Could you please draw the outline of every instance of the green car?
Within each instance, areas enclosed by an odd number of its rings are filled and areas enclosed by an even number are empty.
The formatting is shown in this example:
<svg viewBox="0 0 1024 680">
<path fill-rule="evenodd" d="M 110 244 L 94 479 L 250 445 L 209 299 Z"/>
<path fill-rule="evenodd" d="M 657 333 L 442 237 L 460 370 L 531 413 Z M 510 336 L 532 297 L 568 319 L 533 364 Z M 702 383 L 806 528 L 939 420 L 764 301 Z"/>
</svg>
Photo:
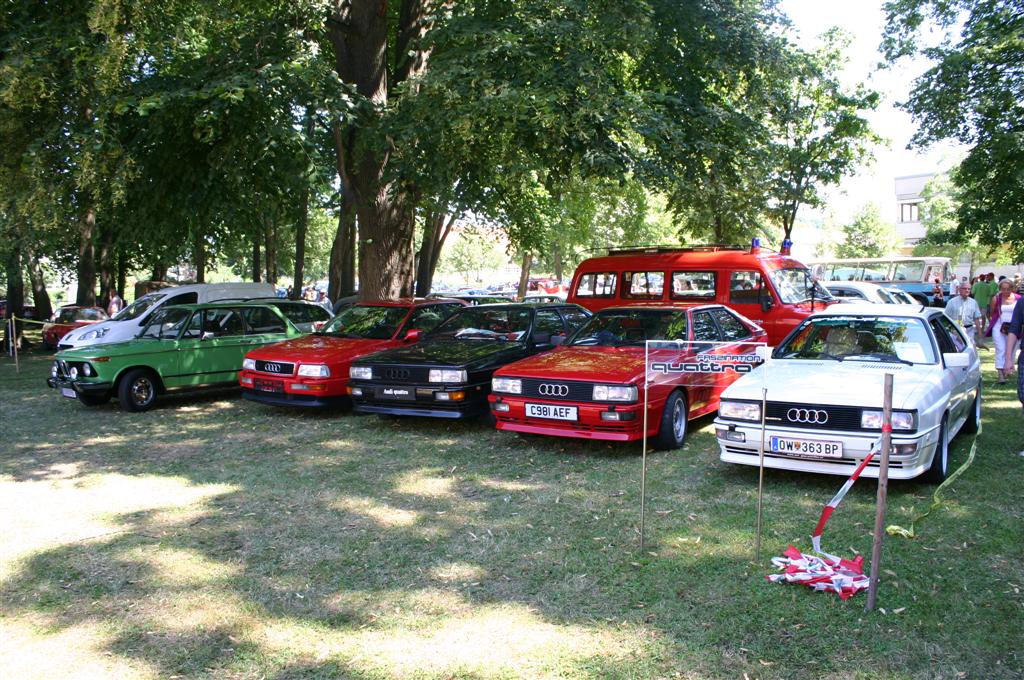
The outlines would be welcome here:
<svg viewBox="0 0 1024 680">
<path fill-rule="evenodd" d="M 101 405 L 116 396 L 125 411 L 146 411 L 152 406 L 158 394 L 174 389 L 216 385 L 237 385 L 237 378 L 245 353 L 258 347 L 304 335 L 280 310 L 271 305 L 237 302 L 171 306 L 159 311 L 133 340 L 62 351 L 57 354 L 47 384 L 66 397 L 76 399 L 88 406 Z"/>
</svg>

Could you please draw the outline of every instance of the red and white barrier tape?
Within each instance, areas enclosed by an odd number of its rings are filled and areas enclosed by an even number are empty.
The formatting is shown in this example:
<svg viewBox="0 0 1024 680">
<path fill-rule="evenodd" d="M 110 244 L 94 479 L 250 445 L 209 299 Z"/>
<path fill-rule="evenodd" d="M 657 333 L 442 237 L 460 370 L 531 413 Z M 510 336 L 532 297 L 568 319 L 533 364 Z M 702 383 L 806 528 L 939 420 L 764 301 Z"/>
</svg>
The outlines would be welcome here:
<svg viewBox="0 0 1024 680">
<path fill-rule="evenodd" d="M 783 555 L 772 559 L 772 565 L 783 570 L 782 573 L 768 575 L 767 579 L 772 582 L 800 583 L 819 591 L 829 591 L 837 593 L 844 600 L 868 587 L 869 579 L 863 570 L 863 556 L 858 556 L 853 560 L 847 560 L 824 552 L 821 547 L 821 539 L 825 526 L 840 503 L 880 448 L 880 440 L 872 446 L 870 451 L 832 499 L 825 506 L 811 537 L 813 550 L 817 555 L 805 555 L 792 545 L 788 546 Z"/>
</svg>

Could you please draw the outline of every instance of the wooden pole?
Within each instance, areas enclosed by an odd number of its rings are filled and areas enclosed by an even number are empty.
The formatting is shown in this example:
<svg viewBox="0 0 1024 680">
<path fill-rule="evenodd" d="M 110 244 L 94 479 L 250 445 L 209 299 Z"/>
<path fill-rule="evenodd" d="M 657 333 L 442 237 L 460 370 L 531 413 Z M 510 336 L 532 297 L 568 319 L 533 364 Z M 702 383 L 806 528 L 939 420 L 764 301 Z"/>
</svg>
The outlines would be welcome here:
<svg viewBox="0 0 1024 680">
<path fill-rule="evenodd" d="M 765 428 L 766 420 L 767 388 L 762 388 L 761 417 L 761 436 L 759 452 L 759 476 L 757 508 L 755 552 L 755 563 L 760 563 L 761 546 L 762 538 L 762 516 L 763 496 L 764 474 Z"/>
<path fill-rule="evenodd" d="M 868 598 L 866 611 L 872 611 L 876 606 L 882 546 L 886 513 L 889 453 L 891 446 L 891 429 L 893 378 L 893 374 L 887 372 L 884 377 L 884 386 L 881 451 L 876 506 L 876 515 L 874 528 Z"/>
<path fill-rule="evenodd" d="M 645 341 L 644 380 L 643 420 L 642 453 L 642 468 L 640 498 L 640 531 L 639 548 L 641 552 L 644 550 L 645 518 L 646 471 L 647 465 L 648 431 L 648 405 L 649 383 L 648 379 L 649 357 L 649 343 Z"/>
</svg>

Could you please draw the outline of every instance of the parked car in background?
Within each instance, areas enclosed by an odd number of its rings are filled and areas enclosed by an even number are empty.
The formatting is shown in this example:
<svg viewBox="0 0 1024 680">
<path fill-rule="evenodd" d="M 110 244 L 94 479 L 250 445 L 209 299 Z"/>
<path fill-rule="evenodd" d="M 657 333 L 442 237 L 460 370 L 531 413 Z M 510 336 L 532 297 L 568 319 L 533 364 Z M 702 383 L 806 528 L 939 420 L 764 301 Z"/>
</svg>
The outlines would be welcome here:
<svg viewBox="0 0 1024 680">
<path fill-rule="evenodd" d="M 567 300 L 596 312 L 601 309 L 626 305 L 655 306 L 686 306 L 715 303 L 722 304 L 738 312 L 766 330 L 771 344 L 777 344 L 808 315 L 838 301 L 813 280 L 807 268 L 789 255 L 787 243 L 779 253 L 762 249 L 757 238 L 749 249 L 739 246 L 647 247 L 613 250 L 606 256 L 584 260 L 576 269 Z"/>
<path fill-rule="evenodd" d="M 42 343 L 48 349 L 56 349 L 59 341 L 62 337 L 73 330 L 104 321 L 109 318 L 105 310 L 99 307 L 95 307 L 71 305 L 66 305 L 59 308 L 42 328 Z"/>
<path fill-rule="evenodd" d="M 273 297 L 271 298 L 252 298 L 247 301 L 275 306 L 301 331 L 305 333 L 315 332 L 333 318 L 334 314 L 319 303 L 303 300 L 295 300 L 284 298 Z"/>
<path fill-rule="evenodd" d="M 523 302 L 532 304 L 555 303 L 565 302 L 565 295 L 560 295 L 541 293 L 543 294 L 528 294 L 524 297 Z"/>
<path fill-rule="evenodd" d="M 189 304 L 199 304 L 228 299 L 270 298 L 274 296 L 274 286 L 269 283 L 214 283 L 208 284 L 195 284 L 173 287 L 166 287 L 138 298 L 109 320 L 94 324 L 87 328 L 74 331 L 64 336 L 58 345 L 58 349 L 69 349 L 92 345 L 107 344 L 129 340 L 137 336 L 142 329 L 148 325 L 154 313 L 165 306 Z"/>
<path fill-rule="evenodd" d="M 830 294 L 841 302 L 855 303 L 857 302 L 879 304 L 898 304 L 892 295 L 884 288 L 876 284 L 860 281 L 848 281 L 846 282 L 830 282 L 823 284 Z"/>
<path fill-rule="evenodd" d="M 586 321 L 591 314 L 577 305 L 531 305 L 522 303 L 487 305 L 462 309 L 447 319 L 417 345 L 389 350 L 355 360 L 349 370 L 349 389 L 356 412 L 450 418 L 465 418 L 488 414 L 487 396 L 490 391 L 492 374 L 498 368 L 511 362 L 552 349 L 559 338 L 563 339 Z"/>
<path fill-rule="evenodd" d="M 826 285 L 832 282 L 866 281 L 887 287 L 897 287 L 909 293 L 920 304 L 934 304 L 933 289 L 937 278 L 944 290 L 957 278 L 950 258 L 929 256 L 921 257 L 906 256 L 882 258 L 857 258 L 811 261 L 810 266 L 815 277 Z"/>
<path fill-rule="evenodd" d="M 203 386 L 235 384 L 246 352 L 263 345 L 300 336 L 301 332 L 274 306 L 243 303 L 216 303 L 204 305 L 179 305 L 165 306 L 155 312 L 136 338 L 127 341 L 59 351 L 53 364 L 47 384 L 65 397 L 76 399 L 88 406 L 101 405 L 116 396 L 122 409 L 128 411 L 145 411 L 152 407 L 158 395 L 170 390 Z"/>
<path fill-rule="evenodd" d="M 889 461 L 889 477 L 903 480 L 924 475 L 928 481 L 940 482 L 947 476 L 949 442 L 959 431 L 976 432 L 980 424 L 982 406 L 980 364 L 977 353 L 960 329 L 940 309 L 906 305 L 836 305 L 804 321 L 774 352 L 770 362 L 735 382 L 722 394 L 715 426 L 723 462 L 758 466 L 759 456 L 762 388 L 768 389 L 764 460 L 766 467 L 849 476 L 881 437 L 884 374 L 893 373 L 892 450 Z M 862 472 L 867 476 L 878 476 L 877 459 Z"/>
<path fill-rule="evenodd" d="M 330 322 L 313 335 L 262 347 L 246 354 L 239 380 L 245 398 L 273 405 L 320 407 L 348 404 L 349 366 L 354 359 L 382 350 L 414 343 L 464 305 L 461 301 L 443 300 L 403 299 L 392 301 L 356 304 L 343 310 Z"/>
<path fill-rule="evenodd" d="M 894 287 L 883 287 L 896 304 L 903 304 L 920 305 L 922 303 L 912 295 L 906 291 L 902 289 Z"/>
<path fill-rule="evenodd" d="M 644 389 L 649 389 L 647 431 L 658 448 L 671 449 L 683 446 L 690 420 L 716 411 L 720 393 L 743 373 L 734 370 L 720 373 L 685 372 L 684 365 L 719 357 L 735 365 L 737 355 L 749 357 L 748 361 L 739 360 L 744 371 L 760 363 L 754 343 L 765 343 L 768 335 L 760 327 L 720 304 L 689 307 L 633 307 L 601 309 L 563 345 L 550 352 L 508 364 L 494 373 L 489 400 L 498 429 L 525 433 L 615 441 L 633 441 L 644 437 Z M 657 344 L 648 351 L 645 347 L 648 341 L 680 340 L 685 343 L 676 348 Z M 649 388 L 647 360 L 661 364 L 665 370 L 652 373 Z"/>
<path fill-rule="evenodd" d="M 489 304 L 497 304 L 513 302 L 514 298 L 510 296 L 496 294 L 482 293 L 468 293 L 461 292 L 448 295 L 432 294 L 427 298 L 439 298 L 460 300 L 468 305 L 473 306 Z"/>
</svg>

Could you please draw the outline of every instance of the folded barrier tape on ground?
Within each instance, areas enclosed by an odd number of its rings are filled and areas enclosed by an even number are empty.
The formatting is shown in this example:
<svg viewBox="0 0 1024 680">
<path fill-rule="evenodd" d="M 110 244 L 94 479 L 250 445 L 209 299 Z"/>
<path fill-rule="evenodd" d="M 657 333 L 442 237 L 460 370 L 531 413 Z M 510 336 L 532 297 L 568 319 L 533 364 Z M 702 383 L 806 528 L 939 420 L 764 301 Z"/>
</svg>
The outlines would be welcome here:
<svg viewBox="0 0 1024 680">
<path fill-rule="evenodd" d="M 863 573 L 863 556 L 858 556 L 853 560 L 847 560 L 824 552 L 821 547 L 821 539 L 825 526 L 837 507 L 880 448 L 880 440 L 872 446 L 870 451 L 837 493 L 824 508 L 812 536 L 812 548 L 817 555 L 806 555 L 790 544 L 781 557 L 772 558 L 772 565 L 784 571 L 766 576 L 769 581 L 804 584 L 817 591 L 835 592 L 844 600 L 848 599 L 859 591 L 868 588 L 870 578 Z"/>
</svg>

